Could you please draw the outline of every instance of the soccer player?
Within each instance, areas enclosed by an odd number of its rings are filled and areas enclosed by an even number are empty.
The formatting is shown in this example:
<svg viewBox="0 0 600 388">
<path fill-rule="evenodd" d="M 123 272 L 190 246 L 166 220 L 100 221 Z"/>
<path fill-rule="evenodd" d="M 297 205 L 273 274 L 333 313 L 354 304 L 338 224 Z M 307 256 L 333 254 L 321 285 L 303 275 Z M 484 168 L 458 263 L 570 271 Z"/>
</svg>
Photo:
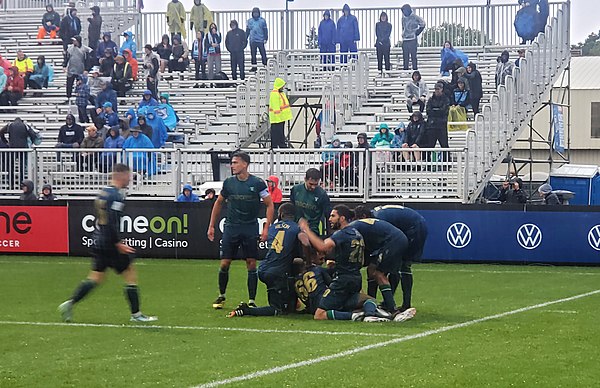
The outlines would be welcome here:
<svg viewBox="0 0 600 388">
<path fill-rule="evenodd" d="M 312 315 L 314 315 L 320 303 L 322 296 L 328 288 L 332 280 L 327 270 L 321 266 L 313 263 L 307 266 L 303 259 L 295 259 L 294 264 L 299 266 L 300 270 L 297 273 L 295 284 L 295 290 L 298 297 L 304 304 L 306 306 L 306 310 Z"/>
<path fill-rule="evenodd" d="M 91 270 L 87 278 L 76 289 L 70 299 L 61 304 L 58 308 L 63 320 L 67 322 L 71 322 L 73 306 L 84 298 L 87 294 L 104 281 L 106 268 L 113 268 L 117 273 L 122 275 L 125 281 L 125 293 L 129 303 L 131 312 L 131 321 L 142 322 L 149 322 L 156 321 L 157 317 L 143 315 L 140 310 L 139 293 L 137 283 L 137 275 L 133 262 L 134 249 L 124 244 L 121 239 L 119 232 L 121 216 L 123 212 L 125 198 L 121 191 L 129 186 L 131 175 L 131 169 L 125 164 L 116 164 L 113 169 L 111 186 L 104 188 L 95 200 L 96 224 L 93 234 L 95 242 L 92 248 L 93 261 Z"/>
<path fill-rule="evenodd" d="M 269 227 L 267 243 L 269 248 L 265 258 L 260 264 L 258 270 L 259 279 L 267 286 L 269 306 L 250 308 L 248 304 L 242 303 L 234 310 L 229 313 L 228 317 L 232 317 L 248 315 L 255 316 L 274 316 L 283 314 L 287 312 L 291 297 L 288 280 L 292 273 L 292 264 L 298 253 L 300 241 L 305 245 L 309 244 L 307 237 L 301 232 L 297 223 L 293 221 L 295 216 L 295 207 L 290 203 L 285 203 L 278 209 L 278 221 Z"/>
<path fill-rule="evenodd" d="M 212 306 L 216 309 L 222 309 L 226 300 L 226 290 L 229 278 L 229 270 L 232 259 L 235 259 L 240 248 L 245 259 L 248 272 L 247 284 L 249 297 L 248 306 L 256 307 L 255 300 L 258 281 L 256 266 L 256 261 L 258 257 L 258 223 L 257 219 L 262 200 L 266 207 L 266 222 L 259 238 L 263 242 L 267 240 L 269 227 L 274 220 L 274 206 L 266 184 L 263 180 L 249 173 L 250 156 L 242 151 L 233 153 L 231 160 L 231 168 L 234 176 L 227 178 L 223 183 L 222 189 L 213 207 L 207 234 L 209 240 L 214 242 L 215 230 L 215 225 L 219 219 L 223 204 L 227 201 L 227 214 L 222 238 L 220 267 L 218 279 L 220 293 Z"/>
<path fill-rule="evenodd" d="M 292 187 L 290 195 L 290 202 L 296 207 L 296 223 L 302 218 L 307 220 L 312 231 L 320 237 L 326 236 L 327 232 L 327 219 L 331 210 L 330 200 L 328 195 L 320 185 L 321 177 L 321 172 L 317 169 L 311 168 L 306 171 L 304 183 L 299 184 Z"/>
</svg>

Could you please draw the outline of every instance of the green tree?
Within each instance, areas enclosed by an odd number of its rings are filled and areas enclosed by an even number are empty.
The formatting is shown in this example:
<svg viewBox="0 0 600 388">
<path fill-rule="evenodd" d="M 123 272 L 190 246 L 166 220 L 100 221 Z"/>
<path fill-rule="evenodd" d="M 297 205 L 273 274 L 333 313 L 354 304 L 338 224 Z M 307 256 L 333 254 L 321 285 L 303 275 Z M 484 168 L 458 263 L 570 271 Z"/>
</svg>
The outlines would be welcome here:
<svg viewBox="0 0 600 388">
<path fill-rule="evenodd" d="M 454 46 L 480 46 L 492 44 L 491 42 L 484 32 L 471 28 L 467 28 L 461 24 L 449 23 L 444 23 L 441 25 L 428 28 L 425 29 L 422 34 L 421 47 L 441 47 L 446 40 L 450 40 Z"/>
<path fill-rule="evenodd" d="M 586 38 L 585 42 L 576 45 L 572 45 L 572 49 L 581 50 L 583 56 L 600 56 L 600 31 L 598 34 L 592 33 Z"/>
</svg>

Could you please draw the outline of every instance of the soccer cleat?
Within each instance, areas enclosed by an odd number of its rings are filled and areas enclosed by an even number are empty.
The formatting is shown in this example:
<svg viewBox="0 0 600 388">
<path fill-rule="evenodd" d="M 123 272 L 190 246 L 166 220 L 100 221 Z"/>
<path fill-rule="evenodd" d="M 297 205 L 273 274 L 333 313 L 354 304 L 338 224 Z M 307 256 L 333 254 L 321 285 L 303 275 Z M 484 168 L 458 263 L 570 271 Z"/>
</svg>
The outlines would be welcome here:
<svg viewBox="0 0 600 388">
<path fill-rule="evenodd" d="M 249 301 L 247 305 L 248 307 L 252 308 L 256 308 L 257 306 L 255 302 L 253 301 Z"/>
<path fill-rule="evenodd" d="M 365 318 L 365 313 L 362 311 L 358 312 L 352 313 L 352 321 L 363 321 Z"/>
<path fill-rule="evenodd" d="M 372 322 L 370 323 L 377 322 L 390 322 L 390 319 L 385 318 L 376 316 L 369 316 L 364 318 L 364 322 Z"/>
<path fill-rule="evenodd" d="M 398 322 L 403 322 L 412 319 L 416 314 L 416 309 L 414 308 L 410 308 L 406 310 L 405 311 L 396 313 L 394 316 L 393 321 Z"/>
<path fill-rule="evenodd" d="M 72 315 L 73 303 L 71 300 L 67 300 L 58 306 L 58 310 L 60 313 L 63 321 L 66 322 L 71 322 L 72 320 Z"/>
<path fill-rule="evenodd" d="M 383 318 L 388 320 L 392 319 L 392 314 L 391 314 L 387 311 L 383 309 L 378 307 L 376 310 L 375 317 Z"/>
<path fill-rule="evenodd" d="M 159 319 L 155 316 L 147 316 L 143 314 L 139 313 L 138 314 L 132 315 L 130 319 L 130 321 L 135 322 L 144 322 L 144 323 L 157 321 Z"/>
<path fill-rule="evenodd" d="M 220 296 L 213 302 L 212 307 L 215 309 L 221 309 L 225 306 L 224 305 L 226 298 L 222 296 Z"/>
</svg>

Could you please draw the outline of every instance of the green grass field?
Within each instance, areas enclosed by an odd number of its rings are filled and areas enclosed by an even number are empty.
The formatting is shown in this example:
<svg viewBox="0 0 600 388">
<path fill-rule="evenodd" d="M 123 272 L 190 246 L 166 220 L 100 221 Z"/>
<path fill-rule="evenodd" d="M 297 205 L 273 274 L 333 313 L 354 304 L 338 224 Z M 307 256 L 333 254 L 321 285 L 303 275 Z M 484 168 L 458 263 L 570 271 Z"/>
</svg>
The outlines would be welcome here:
<svg viewBox="0 0 600 388">
<path fill-rule="evenodd" d="M 209 305 L 216 296 L 217 261 L 138 260 L 143 312 L 160 316 L 157 324 L 146 328 L 130 324 L 127 305 L 119 277 L 111 273 L 110 280 L 75 308 L 75 324 L 61 324 L 56 306 L 66 299 L 88 270 L 89 260 L 58 257 L 21 257 L 1 256 L 0 265 L 0 387 L 81 387 L 171 386 L 178 387 L 230 385 L 258 387 L 311 386 L 327 387 L 402 386 L 428 387 L 489 386 L 591 387 L 600 384 L 600 370 L 597 366 L 600 313 L 600 288 L 600 268 L 422 264 L 414 266 L 415 286 L 413 300 L 418 313 L 414 320 L 403 323 L 315 322 L 308 316 L 292 316 L 273 318 L 225 318 L 226 310 L 215 311 Z M 232 267 L 227 308 L 246 298 L 246 274 L 244 264 L 237 261 Z M 257 303 L 264 304 L 266 291 L 261 284 Z M 546 304 L 575 296 L 572 300 Z"/>
</svg>

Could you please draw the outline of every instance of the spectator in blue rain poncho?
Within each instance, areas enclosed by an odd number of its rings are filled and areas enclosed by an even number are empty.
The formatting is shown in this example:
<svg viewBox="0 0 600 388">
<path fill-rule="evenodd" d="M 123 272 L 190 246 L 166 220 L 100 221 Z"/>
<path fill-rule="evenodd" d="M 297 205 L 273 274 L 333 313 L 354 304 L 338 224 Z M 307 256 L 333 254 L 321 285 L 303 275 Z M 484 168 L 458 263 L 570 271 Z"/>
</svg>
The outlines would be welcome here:
<svg viewBox="0 0 600 388">
<path fill-rule="evenodd" d="M 131 168 L 133 172 L 144 173 L 149 176 L 156 174 L 157 168 L 156 158 L 153 152 L 134 151 L 125 153 L 125 161 Z M 135 127 L 131 129 L 131 135 L 125 141 L 123 145 L 123 150 L 134 149 L 154 149 L 153 143 L 148 137 L 141 133 L 140 127 Z"/>
<path fill-rule="evenodd" d="M 462 66 L 466 68 L 469 62 L 468 56 L 462 51 L 454 48 L 450 41 L 446 41 L 440 53 L 441 59 L 440 74 L 443 76 L 448 76 L 450 72 L 454 70 L 455 64 L 460 62 Z"/>
<path fill-rule="evenodd" d="M 160 109 L 157 107 L 152 107 L 148 106 L 138 110 L 138 114 L 142 114 L 145 116 L 147 125 L 152 126 L 152 136 L 151 140 L 155 148 L 161 148 L 165 143 L 168 137 L 167 133 L 168 129 L 164 122 L 164 120 L 159 116 L 157 112 Z"/>
</svg>

